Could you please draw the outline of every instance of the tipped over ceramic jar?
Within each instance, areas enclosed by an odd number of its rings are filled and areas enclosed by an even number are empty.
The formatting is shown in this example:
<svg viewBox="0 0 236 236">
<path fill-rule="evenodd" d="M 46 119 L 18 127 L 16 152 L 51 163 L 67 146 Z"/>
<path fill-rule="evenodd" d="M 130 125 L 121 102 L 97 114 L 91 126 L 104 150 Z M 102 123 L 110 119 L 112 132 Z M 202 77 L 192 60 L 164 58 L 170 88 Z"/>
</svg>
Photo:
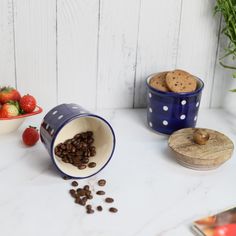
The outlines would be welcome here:
<svg viewBox="0 0 236 236">
<path fill-rule="evenodd" d="M 87 178 L 100 172 L 108 163 L 112 158 L 115 148 L 115 134 L 110 124 L 102 117 L 94 114 L 88 111 L 76 104 L 61 104 L 49 111 L 44 118 L 40 128 L 40 134 L 41 140 L 48 152 L 56 168 L 64 175 L 74 178 Z M 83 154 L 78 153 L 78 159 L 76 155 L 71 152 L 71 156 L 64 158 L 57 154 L 56 149 L 62 146 L 66 141 L 70 140 L 77 135 L 78 136 L 84 133 L 93 134 L 93 147 L 97 149 L 93 156 L 88 156 L 92 163 L 94 163 L 91 169 L 87 164 L 87 168 L 79 169 L 78 166 L 71 164 L 76 158 L 79 160 Z M 83 137 L 83 146 L 85 142 L 86 137 Z M 72 160 L 70 164 L 68 161 Z"/>
</svg>

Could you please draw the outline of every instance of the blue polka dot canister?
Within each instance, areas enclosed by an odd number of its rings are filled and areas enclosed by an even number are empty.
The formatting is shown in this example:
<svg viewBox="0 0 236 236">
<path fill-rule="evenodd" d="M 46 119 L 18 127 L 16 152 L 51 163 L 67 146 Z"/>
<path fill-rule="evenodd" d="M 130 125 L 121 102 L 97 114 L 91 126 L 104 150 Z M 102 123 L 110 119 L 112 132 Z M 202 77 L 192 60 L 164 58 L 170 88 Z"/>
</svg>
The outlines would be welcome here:
<svg viewBox="0 0 236 236">
<path fill-rule="evenodd" d="M 157 89 L 150 85 L 150 81 L 157 73 L 149 76 L 146 81 L 147 91 L 147 120 L 149 128 L 157 132 L 165 134 L 172 134 L 173 132 L 183 128 L 195 127 L 196 125 L 201 98 L 202 91 L 204 87 L 204 84 L 202 80 L 196 77 L 195 77 L 197 84 L 195 91 L 191 92 L 180 92 L 162 91 Z"/>
<path fill-rule="evenodd" d="M 40 132 L 40 136 L 41 140 L 49 154 L 53 163 L 60 173 L 65 176 L 81 179 L 90 177 L 98 173 L 108 164 L 112 157 L 115 149 L 115 142 L 116 144 L 115 134 L 111 125 L 102 117 L 94 114 L 86 110 L 82 107 L 76 104 L 62 104 L 55 107 L 48 112 L 41 123 Z M 92 151 L 94 155 L 90 155 Z"/>
</svg>

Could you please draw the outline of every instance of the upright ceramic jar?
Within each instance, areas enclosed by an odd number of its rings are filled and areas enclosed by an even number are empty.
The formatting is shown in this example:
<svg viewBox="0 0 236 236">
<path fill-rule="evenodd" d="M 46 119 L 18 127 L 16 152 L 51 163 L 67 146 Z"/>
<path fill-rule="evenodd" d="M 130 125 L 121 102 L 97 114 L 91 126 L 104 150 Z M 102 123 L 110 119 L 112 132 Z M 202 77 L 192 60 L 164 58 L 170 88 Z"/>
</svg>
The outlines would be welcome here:
<svg viewBox="0 0 236 236">
<path fill-rule="evenodd" d="M 204 84 L 202 80 L 196 77 L 197 83 L 197 89 L 193 92 L 176 93 L 172 92 L 166 92 L 160 91 L 150 86 L 149 82 L 152 77 L 157 74 L 153 74 L 148 77 L 146 81 L 147 91 L 147 118 L 148 126 L 153 130 L 165 134 L 170 134 L 177 130 L 184 128 L 195 127 L 196 125 L 201 98 L 202 91 L 204 87 Z"/>
</svg>

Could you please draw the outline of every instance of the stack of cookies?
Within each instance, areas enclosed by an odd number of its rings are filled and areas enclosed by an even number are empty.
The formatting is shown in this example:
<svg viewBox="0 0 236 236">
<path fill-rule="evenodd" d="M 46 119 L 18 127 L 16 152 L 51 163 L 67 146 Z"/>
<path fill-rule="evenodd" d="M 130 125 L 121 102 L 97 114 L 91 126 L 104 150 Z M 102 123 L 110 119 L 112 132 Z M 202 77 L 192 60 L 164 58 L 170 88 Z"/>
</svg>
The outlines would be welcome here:
<svg viewBox="0 0 236 236">
<path fill-rule="evenodd" d="M 197 81 L 195 77 L 191 74 L 185 71 L 178 69 L 177 69 L 173 71 L 162 72 L 157 74 L 150 79 L 149 84 L 151 86 L 156 89 L 160 91 L 167 92 L 183 93 L 188 92 L 192 92 L 196 90 L 197 88 Z"/>
</svg>

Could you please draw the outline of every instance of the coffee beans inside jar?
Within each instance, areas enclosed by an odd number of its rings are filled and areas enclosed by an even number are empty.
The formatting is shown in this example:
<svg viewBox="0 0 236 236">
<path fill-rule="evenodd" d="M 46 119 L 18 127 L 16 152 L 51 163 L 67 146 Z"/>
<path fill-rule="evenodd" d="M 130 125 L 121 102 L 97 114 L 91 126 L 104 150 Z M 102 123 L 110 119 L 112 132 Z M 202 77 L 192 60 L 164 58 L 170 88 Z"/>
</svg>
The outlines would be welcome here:
<svg viewBox="0 0 236 236">
<path fill-rule="evenodd" d="M 63 162 L 72 164 L 73 165 L 77 167 L 81 170 L 87 168 L 87 167 L 92 168 L 93 168 L 97 165 L 94 161 L 90 162 L 90 158 L 96 155 L 96 150 L 95 146 L 93 146 L 94 141 L 93 132 L 91 131 L 86 131 L 88 132 L 84 132 L 76 134 L 73 138 L 69 139 L 62 143 L 60 143 L 56 146 L 54 151 L 56 156 L 60 157 Z"/>
</svg>

